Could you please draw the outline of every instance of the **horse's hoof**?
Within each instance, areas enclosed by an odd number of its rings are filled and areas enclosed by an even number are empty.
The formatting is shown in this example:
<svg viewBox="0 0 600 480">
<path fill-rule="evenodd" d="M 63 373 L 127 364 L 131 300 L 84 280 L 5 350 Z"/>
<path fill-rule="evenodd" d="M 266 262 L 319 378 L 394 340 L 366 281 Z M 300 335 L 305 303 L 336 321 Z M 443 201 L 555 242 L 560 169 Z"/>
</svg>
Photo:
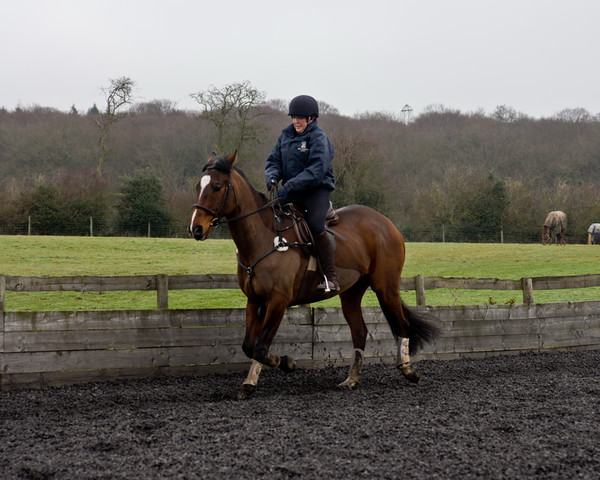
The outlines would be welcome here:
<svg viewBox="0 0 600 480">
<path fill-rule="evenodd" d="M 249 383 L 243 383 L 238 391 L 237 395 L 237 399 L 240 400 L 245 400 L 251 396 L 255 391 L 257 386 Z"/>
<path fill-rule="evenodd" d="M 347 390 L 352 390 L 357 388 L 359 384 L 359 382 L 349 377 L 344 381 L 336 386 L 340 389 Z"/>
<path fill-rule="evenodd" d="M 282 356 L 281 355 L 280 360 L 279 368 L 285 372 L 290 373 L 296 370 L 296 363 L 294 359 L 290 357 L 286 356 Z"/>
<path fill-rule="evenodd" d="M 412 383 L 418 383 L 420 379 L 420 375 L 417 370 L 412 367 L 412 365 L 408 364 L 404 364 L 397 367 L 402 373 L 405 378 Z"/>
</svg>

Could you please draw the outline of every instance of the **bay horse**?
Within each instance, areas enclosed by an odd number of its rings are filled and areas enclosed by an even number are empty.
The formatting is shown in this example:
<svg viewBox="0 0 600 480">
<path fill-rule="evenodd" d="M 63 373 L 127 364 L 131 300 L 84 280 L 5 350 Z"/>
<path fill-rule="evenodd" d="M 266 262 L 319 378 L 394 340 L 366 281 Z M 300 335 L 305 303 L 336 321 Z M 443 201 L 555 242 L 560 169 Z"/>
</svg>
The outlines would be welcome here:
<svg viewBox="0 0 600 480">
<path fill-rule="evenodd" d="M 241 170 L 234 165 L 238 151 L 228 157 L 211 154 L 196 187 L 197 199 L 188 229 L 195 240 L 205 240 L 218 223 L 227 222 L 237 250 L 239 286 L 247 298 L 245 337 L 242 346 L 244 352 L 252 361 L 247 377 L 240 387 L 238 398 L 245 398 L 255 390 L 262 366 L 267 365 L 288 372 L 295 370 L 295 362 L 291 357 L 275 355 L 270 348 L 287 308 L 296 305 L 312 303 L 340 294 L 342 313 L 350 328 L 354 351 L 348 376 L 338 387 L 352 389 L 357 387 L 361 378 L 367 330 L 361 311 L 361 300 L 368 286 L 375 292 L 385 317 L 397 342 L 396 366 L 408 381 L 417 383 L 420 375 L 410 362 L 410 355 L 435 337 L 437 327 L 407 307 L 401 299 L 399 291 L 401 274 L 405 258 L 405 246 L 403 236 L 389 219 L 372 209 L 364 206 L 354 205 L 336 210 L 340 221 L 329 229 L 335 234 L 336 249 L 334 256 L 340 283 L 340 292 L 323 292 L 316 289 L 321 277 L 317 270 L 310 268 L 311 253 L 296 229 L 282 227 L 283 219 L 276 213 L 281 207 L 277 199 L 271 201 L 263 194 L 254 189 Z"/>
<path fill-rule="evenodd" d="M 561 211 L 551 211 L 547 216 L 542 229 L 542 245 L 552 245 L 552 236 L 553 232 L 556 232 L 557 245 L 566 245 L 565 238 L 565 232 L 567 225 L 567 218 L 565 213 Z"/>
</svg>

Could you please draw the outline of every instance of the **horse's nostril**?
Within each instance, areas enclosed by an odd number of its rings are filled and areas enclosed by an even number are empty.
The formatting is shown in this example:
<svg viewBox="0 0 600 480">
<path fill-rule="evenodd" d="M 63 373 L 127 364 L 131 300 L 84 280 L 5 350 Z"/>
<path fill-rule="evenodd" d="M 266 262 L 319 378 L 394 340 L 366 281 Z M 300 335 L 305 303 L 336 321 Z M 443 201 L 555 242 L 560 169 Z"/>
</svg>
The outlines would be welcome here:
<svg viewBox="0 0 600 480">
<path fill-rule="evenodd" d="M 190 232 L 196 240 L 198 240 L 202 238 L 203 231 L 202 226 L 195 226 Z"/>
</svg>

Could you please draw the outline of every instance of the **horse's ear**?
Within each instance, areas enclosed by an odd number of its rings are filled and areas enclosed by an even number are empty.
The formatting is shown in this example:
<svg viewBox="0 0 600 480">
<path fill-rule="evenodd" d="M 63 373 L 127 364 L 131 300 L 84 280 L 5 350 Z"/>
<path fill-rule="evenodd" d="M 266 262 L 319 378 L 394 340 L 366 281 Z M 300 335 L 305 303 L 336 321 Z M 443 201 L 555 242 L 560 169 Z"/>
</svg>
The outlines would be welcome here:
<svg viewBox="0 0 600 480">
<path fill-rule="evenodd" d="M 236 149 L 233 154 L 230 155 L 226 160 L 229 164 L 233 166 L 233 165 L 237 159 L 237 156 L 238 150 Z"/>
<path fill-rule="evenodd" d="M 216 155 L 217 156 L 216 152 L 213 151 L 209 156 L 207 160 L 207 164 L 209 163 L 213 163 L 215 159 Z"/>
</svg>

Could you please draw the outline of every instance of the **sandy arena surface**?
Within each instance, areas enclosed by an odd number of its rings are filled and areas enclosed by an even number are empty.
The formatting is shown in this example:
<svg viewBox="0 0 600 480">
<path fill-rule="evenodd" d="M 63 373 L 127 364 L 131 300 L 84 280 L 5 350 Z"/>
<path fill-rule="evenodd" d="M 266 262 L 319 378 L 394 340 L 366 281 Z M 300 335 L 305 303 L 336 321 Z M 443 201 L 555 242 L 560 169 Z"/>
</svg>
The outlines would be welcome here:
<svg viewBox="0 0 600 480">
<path fill-rule="evenodd" d="M 235 374 L 120 381 L 30 390 L 0 392 L 0 477 L 4 479 L 267 479 L 485 479 L 600 479 L 600 350 L 572 352 L 536 353 L 447 361 L 422 361 L 415 364 L 423 376 L 417 386 L 407 383 L 392 365 L 366 365 L 361 386 L 356 391 L 339 391 L 335 386 L 346 378 L 347 368 L 327 368 L 323 370 L 300 370 L 290 374 L 270 370 L 264 371 L 257 391 L 249 400 L 239 401 L 234 397 L 245 374 Z"/>
</svg>

